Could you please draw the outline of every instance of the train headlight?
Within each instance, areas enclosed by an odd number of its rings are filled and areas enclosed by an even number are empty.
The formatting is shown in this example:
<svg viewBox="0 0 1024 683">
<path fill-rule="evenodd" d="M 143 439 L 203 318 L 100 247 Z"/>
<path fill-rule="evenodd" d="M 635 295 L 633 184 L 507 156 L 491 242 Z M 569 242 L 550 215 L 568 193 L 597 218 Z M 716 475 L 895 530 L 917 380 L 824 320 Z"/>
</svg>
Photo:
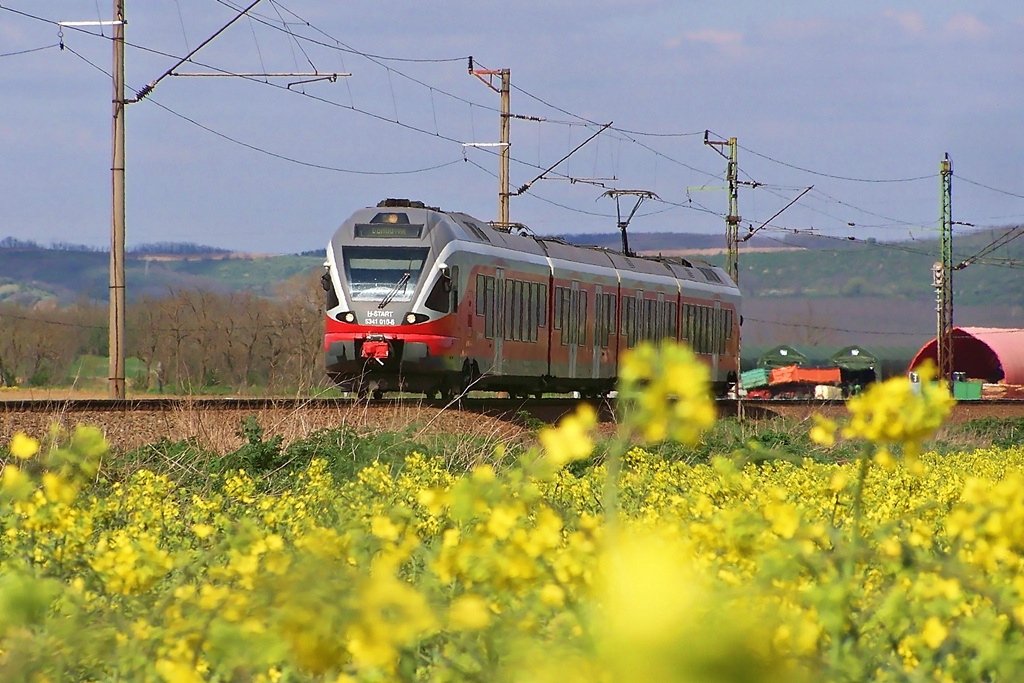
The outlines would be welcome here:
<svg viewBox="0 0 1024 683">
<path fill-rule="evenodd" d="M 356 323 L 356 316 L 354 312 L 349 311 L 344 314 L 343 318 L 344 322 L 351 323 Z"/>
<path fill-rule="evenodd" d="M 413 324 L 425 322 L 429 319 L 428 315 L 420 313 L 409 312 L 404 316 L 403 320 L 405 324 Z"/>
</svg>

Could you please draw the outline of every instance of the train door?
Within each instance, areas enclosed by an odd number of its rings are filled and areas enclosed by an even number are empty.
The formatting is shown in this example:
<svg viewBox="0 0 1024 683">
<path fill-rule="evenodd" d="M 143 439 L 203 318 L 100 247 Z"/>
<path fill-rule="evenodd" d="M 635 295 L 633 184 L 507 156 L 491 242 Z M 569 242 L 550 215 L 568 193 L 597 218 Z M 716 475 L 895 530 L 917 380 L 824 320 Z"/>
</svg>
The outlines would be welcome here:
<svg viewBox="0 0 1024 683">
<path fill-rule="evenodd" d="M 568 340 L 569 352 L 569 378 L 577 378 L 578 335 L 580 327 L 579 306 L 580 297 L 579 282 L 574 280 L 571 285 L 569 312 L 569 336 Z"/>
<path fill-rule="evenodd" d="M 504 299 L 505 295 L 505 281 L 504 270 L 501 268 L 496 268 L 495 309 L 494 324 L 495 328 L 494 341 L 494 349 L 493 372 L 496 374 L 502 374 L 503 344 L 503 339 L 505 334 L 504 317 L 505 303 Z"/>
</svg>

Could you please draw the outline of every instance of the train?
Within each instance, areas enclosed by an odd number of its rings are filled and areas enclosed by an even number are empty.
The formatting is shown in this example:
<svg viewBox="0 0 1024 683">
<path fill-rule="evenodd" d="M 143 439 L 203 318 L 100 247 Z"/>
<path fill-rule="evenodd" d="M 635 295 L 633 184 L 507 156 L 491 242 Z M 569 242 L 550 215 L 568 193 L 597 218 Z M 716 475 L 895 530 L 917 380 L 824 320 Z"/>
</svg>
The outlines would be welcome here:
<svg viewBox="0 0 1024 683">
<path fill-rule="evenodd" d="M 683 340 L 708 364 L 715 389 L 721 395 L 735 385 L 739 372 L 741 293 L 723 269 L 683 258 L 643 257 L 602 248 L 572 245 L 557 237 L 537 236 L 523 226 L 487 223 L 464 214 L 405 199 L 387 199 L 375 206 L 358 210 L 337 229 L 327 247 L 321 283 L 326 293 L 324 348 L 327 377 L 343 390 L 380 399 L 386 392 L 409 392 L 450 399 L 475 391 L 503 392 L 515 398 L 574 392 L 583 397 L 602 397 L 614 390 L 621 354 L 645 340 Z"/>
</svg>

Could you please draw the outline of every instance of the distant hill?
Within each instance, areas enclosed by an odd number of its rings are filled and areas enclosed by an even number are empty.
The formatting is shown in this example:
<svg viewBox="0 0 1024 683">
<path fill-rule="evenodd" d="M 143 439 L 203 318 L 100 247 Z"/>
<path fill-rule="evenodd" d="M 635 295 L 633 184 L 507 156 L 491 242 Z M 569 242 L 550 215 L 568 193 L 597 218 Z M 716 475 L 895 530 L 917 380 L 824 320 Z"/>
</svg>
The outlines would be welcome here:
<svg viewBox="0 0 1024 683">
<path fill-rule="evenodd" d="M 935 334 L 935 296 L 931 284 L 931 265 L 940 258 L 938 239 L 893 242 L 760 233 L 740 246 L 740 287 L 744 294 L 744 339 L 759 345 L 782 343 L 882 343 L 892 346 L 915 345 Z M 324 255 L 319 249 L 298 255 L 250 255 L 191 247 L 161 246 L 129 253 L 126 258 L 127 295 L 131 302 L 144 297 L 161 297 L 176 289 L 201 289 L 213 292 L 247 291 L 273 297 L 279 284 L 298 275 L 319 273 Z M 81 300 L 106 302 L 109 288 L 109 254 L 97 250 L 53 249 L 14 240 L 0 240 L 0 301 L 30 306 L 41 303 L 66 304 Z M 954 272 L 954 322 L 959 325 L 1024 327 L 1024 239 L 1011 241 L 968 267 Z M 701 252 L 698 257 L 718 265 L 724 265 L 722 236 L 669 233 L 630 233 L 631 249 L 648 253 Z M 966 260 L 1007 234 L 1007 227 L 960 233 L 954 238 L 954 263 Z M 566 241 L 618 249 L 620 245 L 617 232 L 563 236 Z"/>
<path fill-rule="evenodd" d="M 324 256 L 271 255 L 267 256 L 239 254 L 209 247 L 205 253 L 193 245 L 182 245 L 179 249 L 162 244 L 160 249 L 128 252 L 125 259 L 126 290 L 129 301 L 136 301 L 144 297 L 161 297 L 176 289 L 200 289 L 222 294 L 238 289 L 272 297 L 278 284 L 298 274 L 320 270 Z M 66 304 L 78 301 L 100 302 L 109 300 L 109 254 L 103 251 L 55 249 L 22 243 L 5 247 L 0 240 L 0 302 L 10 302 L 28 306 L 44 302 Z"/>
</svg>

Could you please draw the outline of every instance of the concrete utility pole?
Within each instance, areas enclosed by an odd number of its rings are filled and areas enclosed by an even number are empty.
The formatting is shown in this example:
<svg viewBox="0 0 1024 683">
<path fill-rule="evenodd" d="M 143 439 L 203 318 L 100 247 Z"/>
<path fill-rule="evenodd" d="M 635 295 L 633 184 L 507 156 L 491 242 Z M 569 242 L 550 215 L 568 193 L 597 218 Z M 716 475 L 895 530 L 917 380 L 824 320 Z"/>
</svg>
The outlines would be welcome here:
<svg viewBox="0 0 1024 683">
<path fill-rule="evenodd" d="M 947 152 L 940 164 L 941 198 L 941 214 L 940 237 L 941 260 L 933 265 L 933 286 L 936 292 L 937 312 L 937 351 L 938 379 L 952 387 L 954 362 L 953 324 L 952 247 L 952 216 L 951 205 L 952 183 L 952 164 Z"/>
<path fill-rule="evenodd" d="M 109 397 L 115 399 L 125 399 L 125 308 L 125 119 L 124 36 L 125 19 L 124 0 L 114 0 L 113 49 L 113 89 L 112 106 L 113 114 L 112 147 L 112 208 L 109 301 Z"/>
<path fill-rule="evenodd" d="M 501 98 L 499 157 L 499 184 L 498 225 L 507 227 L 510 223 L 509 208 L 509 197 L 510 123 L 510 70 L 506 68 L 498 70 L 474 69 L 473 58 L 469 56 L 469 73 L 477 77 L 492 90 L 499 93 Z M 496 87 L 493 82 L 494 75 L 500 77 L 500 88 Z"/>
<path fill-rule="evenodd" d="M 126 329 L 125 320 L 126 303 L 125 250 L 126 221 L 125 178 L 125 109 L 127 104 L 138 102 L 150 94 L 157 84 L 168 76 L 195 76 L 226 75 L 248 77 L 290 77 L 307 78 L 289 86 L 324 80 L 336 81 L 338 77 L 352 75 L 347 73 L 278 73 L 246 74 L 211 73 L 189 74 L 176 73 L 176 69 L 191 59 L 195 54 L 259 4 L 263 0 L 255 0 L 226 24 L 159 77 L 147 85 L 132 99 L 125 99 L 125 45 L 124 28 L 126 24 L 124 0 L 113 0 L 113 21 L 77 21 L 59 22 L 58 26 L 111 26 L 113 51 L 112 86 L 112 184 L 111 241 L 109 287 L 109 397 L 115 399 L 124 399 L 126 395 L 125 366 Z"/>
</svg>

